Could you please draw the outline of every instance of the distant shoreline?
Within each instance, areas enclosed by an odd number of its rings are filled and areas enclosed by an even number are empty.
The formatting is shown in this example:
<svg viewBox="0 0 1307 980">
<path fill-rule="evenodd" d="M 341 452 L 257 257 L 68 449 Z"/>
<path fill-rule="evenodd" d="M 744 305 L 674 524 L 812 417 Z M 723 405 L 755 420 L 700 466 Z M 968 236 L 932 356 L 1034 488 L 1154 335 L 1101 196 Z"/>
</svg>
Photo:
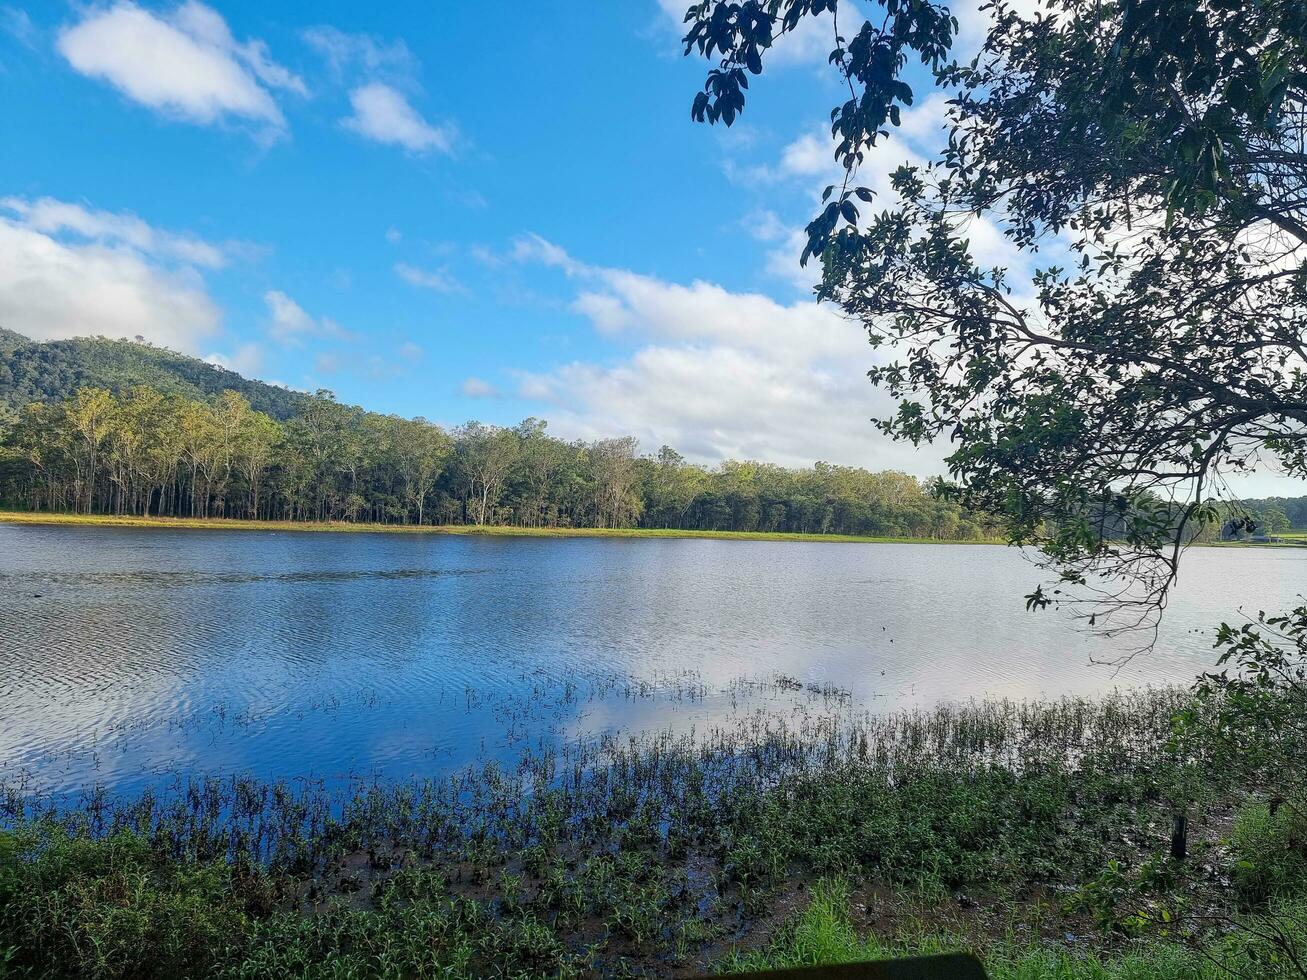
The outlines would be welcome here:
<svg viewBox="0 0 1307 980">
<path fill-rule="evenodd" d="M 1008 542 L 997 538 L 961 539 L 778 532 L 688 530 L 682 529 L 525 527 L 509 525 L 410 525 L 336 521 L 328 522 L 271 521 L 222 518 L 188 518 L 74 514 L 49 512 L 0 511 L 0 524 L 205 530 L 322 533 L 368 533 L 519 537 L 596 538 L 666 538 L 871 544 L 1003 545 Z M 1291 532 L 1275 542 L 1228 541 L 1194 542 L 1194 547 L 1229 548 L 1307 548 L 1307 534 Z"/>
<path fill-rule="evenodd" d="M 721 531 L 632 528 L 605 529 L 595 528 L 543 528 L 493 525 L 403 525 L 347 522 L 302 522 L 215 518 L 187 518 L 73 514 L 44 512 L 0 511 L 0 524 L 212 530 L 362 533 L 392 533 L 534 537 L 660 538 L 694 538 L 749 541 L 784 541 L 867 544 L 1004 544 L 1000 539 L 945 539 L 775 532 Z"/>
</svg>

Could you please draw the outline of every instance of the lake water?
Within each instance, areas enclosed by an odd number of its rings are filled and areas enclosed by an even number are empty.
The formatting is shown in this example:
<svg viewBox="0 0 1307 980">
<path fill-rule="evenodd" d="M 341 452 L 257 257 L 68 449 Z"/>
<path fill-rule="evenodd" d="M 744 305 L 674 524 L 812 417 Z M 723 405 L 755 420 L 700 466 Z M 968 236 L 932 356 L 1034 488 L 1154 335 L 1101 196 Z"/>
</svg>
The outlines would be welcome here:
<svg viewBox="0 0 1307 980">
<path fill-rule="evenodd" d="M 1041 576 L 1017 551 L 993 546 L 873 545 L 673 539 L 500 538 L 429 535 L 217 532 L 0 525 L 0 780 L 62 794 L 96 784 L 127 792 L 177 773 L 249 773 L 263 777 L 432 775 L 532 746 L 609 732 L 704 727 L 741 712 L 808 710 L 812 704 L 885 711 L 988 696 L 1017 698 L 1093 694 L 1119 687 L 1185 682 L 1212 662 L 1211 628 L 1239 608 L 1287 609 L 1307 583 L 1307 550 L 1192 549 L 1156 649 L 1119 669 L 1091 661 L 1113 659 L 1123 647 L 1082 633 L 1058 613 L 1026 613 L 1022 598 Z"/>
</svg>

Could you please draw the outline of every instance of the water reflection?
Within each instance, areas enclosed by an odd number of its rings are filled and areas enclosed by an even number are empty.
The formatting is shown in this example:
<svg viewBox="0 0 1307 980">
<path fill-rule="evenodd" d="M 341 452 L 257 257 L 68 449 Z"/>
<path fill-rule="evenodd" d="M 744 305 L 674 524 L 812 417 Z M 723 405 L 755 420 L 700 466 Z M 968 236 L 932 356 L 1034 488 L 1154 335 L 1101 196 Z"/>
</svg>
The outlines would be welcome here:
<svg viewBox="0 0 1307 980">
<path fill-rule="evenodd" d="M 26 774 L 35 785 L 59 792 L 97 781 L 124 791 L 185 768 L 261 775 L 432 774 L 485 757 L 606 732 L 711 726 L 739 713 L 913 707 L 983 696 L 1030 697 L 1099 693 L 1113 687 L 1184 682 L 1211 663 L 1210 627 L 1238 609 L 1285 608 L 1303 588 L 1306 551 L 1194 550 L 1156 650 L 1118 670 L 1089 663 L 1114 657 L 1129 644 L 1085 636 L 1052 613 L 1027 614 L 1021 601 L 1039 575 L 1016 551 L 993 547 L 669 540 L 533 539 L 409 535 L 226 533 L 0 526 L 0 778 Z"/>
</svg>

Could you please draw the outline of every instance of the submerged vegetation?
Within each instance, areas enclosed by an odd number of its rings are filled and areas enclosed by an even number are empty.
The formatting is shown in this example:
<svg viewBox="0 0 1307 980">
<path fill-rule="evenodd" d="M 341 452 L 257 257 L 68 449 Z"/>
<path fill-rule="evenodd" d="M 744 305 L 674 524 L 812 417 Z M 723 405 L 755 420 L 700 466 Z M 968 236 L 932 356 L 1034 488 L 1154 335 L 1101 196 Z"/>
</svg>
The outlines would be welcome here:
<svg viewBox="0 0 1307 980">
<path fill-rule="evenodd" d="M 129 801 L 97 793 L 55 800 L 12 786 L 4 796 L 0 860 L 0 963 L 17 976 L 556 976 L 688 974 L 738 965 L 823 961 L 904 950 L 975 949 L 1001 977 L 1191 976 L 1257 964 L 1256 976 L 1290 975 L 1306 935 L 1307 824 L 1284 760 L 1302 759 L 1307 733 L 1300 724 L 1267 735 L 1252 719 L 1296 708 L 1283 684 L 1246 685 L 1239 672 L 1198 691 L 1164 690 L 1044 703 L 987 702 L 878 717 L 847 710 L 796 715 L 790 723 L 760 711 L 707 731 L 615 736 L 524 752 L 516 766 L 486 764 L 438 781 L 267 784 L 240 777 L 183 780 Z M 1175 817 L 1188 817 L 1185 856 L 1172 856 Z M 1261 646 L 1230 635 L 1227 644 L 1241 665 Z M 1223 753 L 1236 751 L 1244 763 L 1225 766 Z"/>
</svg>

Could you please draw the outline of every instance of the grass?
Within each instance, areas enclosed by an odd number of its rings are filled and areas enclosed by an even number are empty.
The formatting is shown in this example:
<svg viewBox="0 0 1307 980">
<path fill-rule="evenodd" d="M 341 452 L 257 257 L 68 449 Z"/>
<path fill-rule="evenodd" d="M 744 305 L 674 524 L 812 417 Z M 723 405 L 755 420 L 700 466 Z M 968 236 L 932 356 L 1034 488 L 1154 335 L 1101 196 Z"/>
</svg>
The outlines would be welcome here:
<svg viewBox="0 0 1307 980">
<path fill-rule="evenodd" d="M 721 965 L 724 971 L 740 972 L 965 952 L 980 952 L 991 980 L 1228 980 L 1232 977 L 1301 977 L 1275 950 L 1247 933 L 1239 932 L 1196 945 L 1172 941 L 1155 942 L 1112 954 L 1091 950 L 1061 949 L 1004 936 L 978 949 L 964 937 L 934 934 L 910 926 L 889 939 L 859 932 L 853 925 L 849 886 L 841 879 L 821 881 L 813 889 L 810 902 L 764 949 L 730 958 Z M 1300 950 L 1307 951 L 1307 902 L 1278 908 L 1279 916 L 1289 925 L 1290 937 Z"/>
<path fill-rule="evenodd" d="M 854 535 L 632 528 L 559 528 L 477 525 L 407 525 L 344 522 L 340 521 L 324 522 L 265 521 L 223 518 L 185 518 L 74 514 L 46 512 L 0 511 L 0 523 L 27 525 L 56 525 L 290 532 L 420 533 L 431 534 L 542 537 L 663 538 L 700 538 L 754 541 L 808 541 L 832 543 L 925 543 L 960 544 L 1000 543 L 996 540 L 947 540 L 927 538 L 859 536 Z"/>
<path fill-rule="evenodd" d="M 516 769 L 487 764 L 447 780 L 342 786 L 194 778 L 129 801 L 92 793 L 72 802 L 43 799 L 14 786 L 0 797 L 0 976 L 174 977 L 179 976 L 483 977 L 691 975 L 716 967 L 817 961 L 934 949 L 978 948 L 999 978 L 1205 976 L 1194 964 L 1211 953 L 1273 962 L 1246 941 L 1224 938 L 1211 925 L 1306 894 L 1307 846 L 1299 824 L 1245 799 L 1245 788 L 1201 767 L 1173 737 L 1171 719 L 1191 702 L 1187 692 L 1169 690 L 1049 703 L 989 702 L 884 716 L 797 716 L 786 722 L 754 715 L 708 733 L 605 740 L 524 755 Z M 1212 870 L 1186 879 L 1164 860 L 1174 799 L 1188 800 L 1192 813 L 1191 868 Z M 1154 910 L 1183 909 L 1160 935 L 1130 927 L 1117 905 L 1141 903 Z M 851 896 L 875 911 L 879 928 L 858 931 L 851 923 Z"/>
<path fill-rule="evenodd" d="M 91 515 L 48 512 L 0 511 L 0 523 L 23 525 L 48 525 L 279 532 L 388 533 L 570 538 L 682 538 L 739 541 L 785 541 L 869 544 L 1005 544 L 1000 538 L 952 539 L 900 536 L 872 536 L 777 532 L 693 530 L 646 528 L 591 528 L 523 527 L 508 525 L 416 525 L 336 521 L 312 522 L 209 518 L 145 517 L 125 515 Z M 1230 548 L 1289 548 L 1307 546 L 1307 531 L 1293 531 L 1278 535 L 1280 541 L 1265 543 L 1236 541 L 1195 543 L 1201 547 Z"/>
<path fill-rule="evenodd" d="M 629 528 L 577 528 L 523 527 L 508 525 L 405 525 L 337 521 L 325 522 L 262 521 L 221 518 L 186 518 L 64 514 L 60 513 L 0 511 L 0 523 L 22 524 L 183 528 L 188 529 L 368 533 L 400 533 L 542 537 L 671 538 L 702 538 L 728 540 L 807 541 L 842 543 L 925 543 L 957 544 L 999 543 L 993 540 L 950 540 L 926 538 L 829 534 Z"/>
</svg>

